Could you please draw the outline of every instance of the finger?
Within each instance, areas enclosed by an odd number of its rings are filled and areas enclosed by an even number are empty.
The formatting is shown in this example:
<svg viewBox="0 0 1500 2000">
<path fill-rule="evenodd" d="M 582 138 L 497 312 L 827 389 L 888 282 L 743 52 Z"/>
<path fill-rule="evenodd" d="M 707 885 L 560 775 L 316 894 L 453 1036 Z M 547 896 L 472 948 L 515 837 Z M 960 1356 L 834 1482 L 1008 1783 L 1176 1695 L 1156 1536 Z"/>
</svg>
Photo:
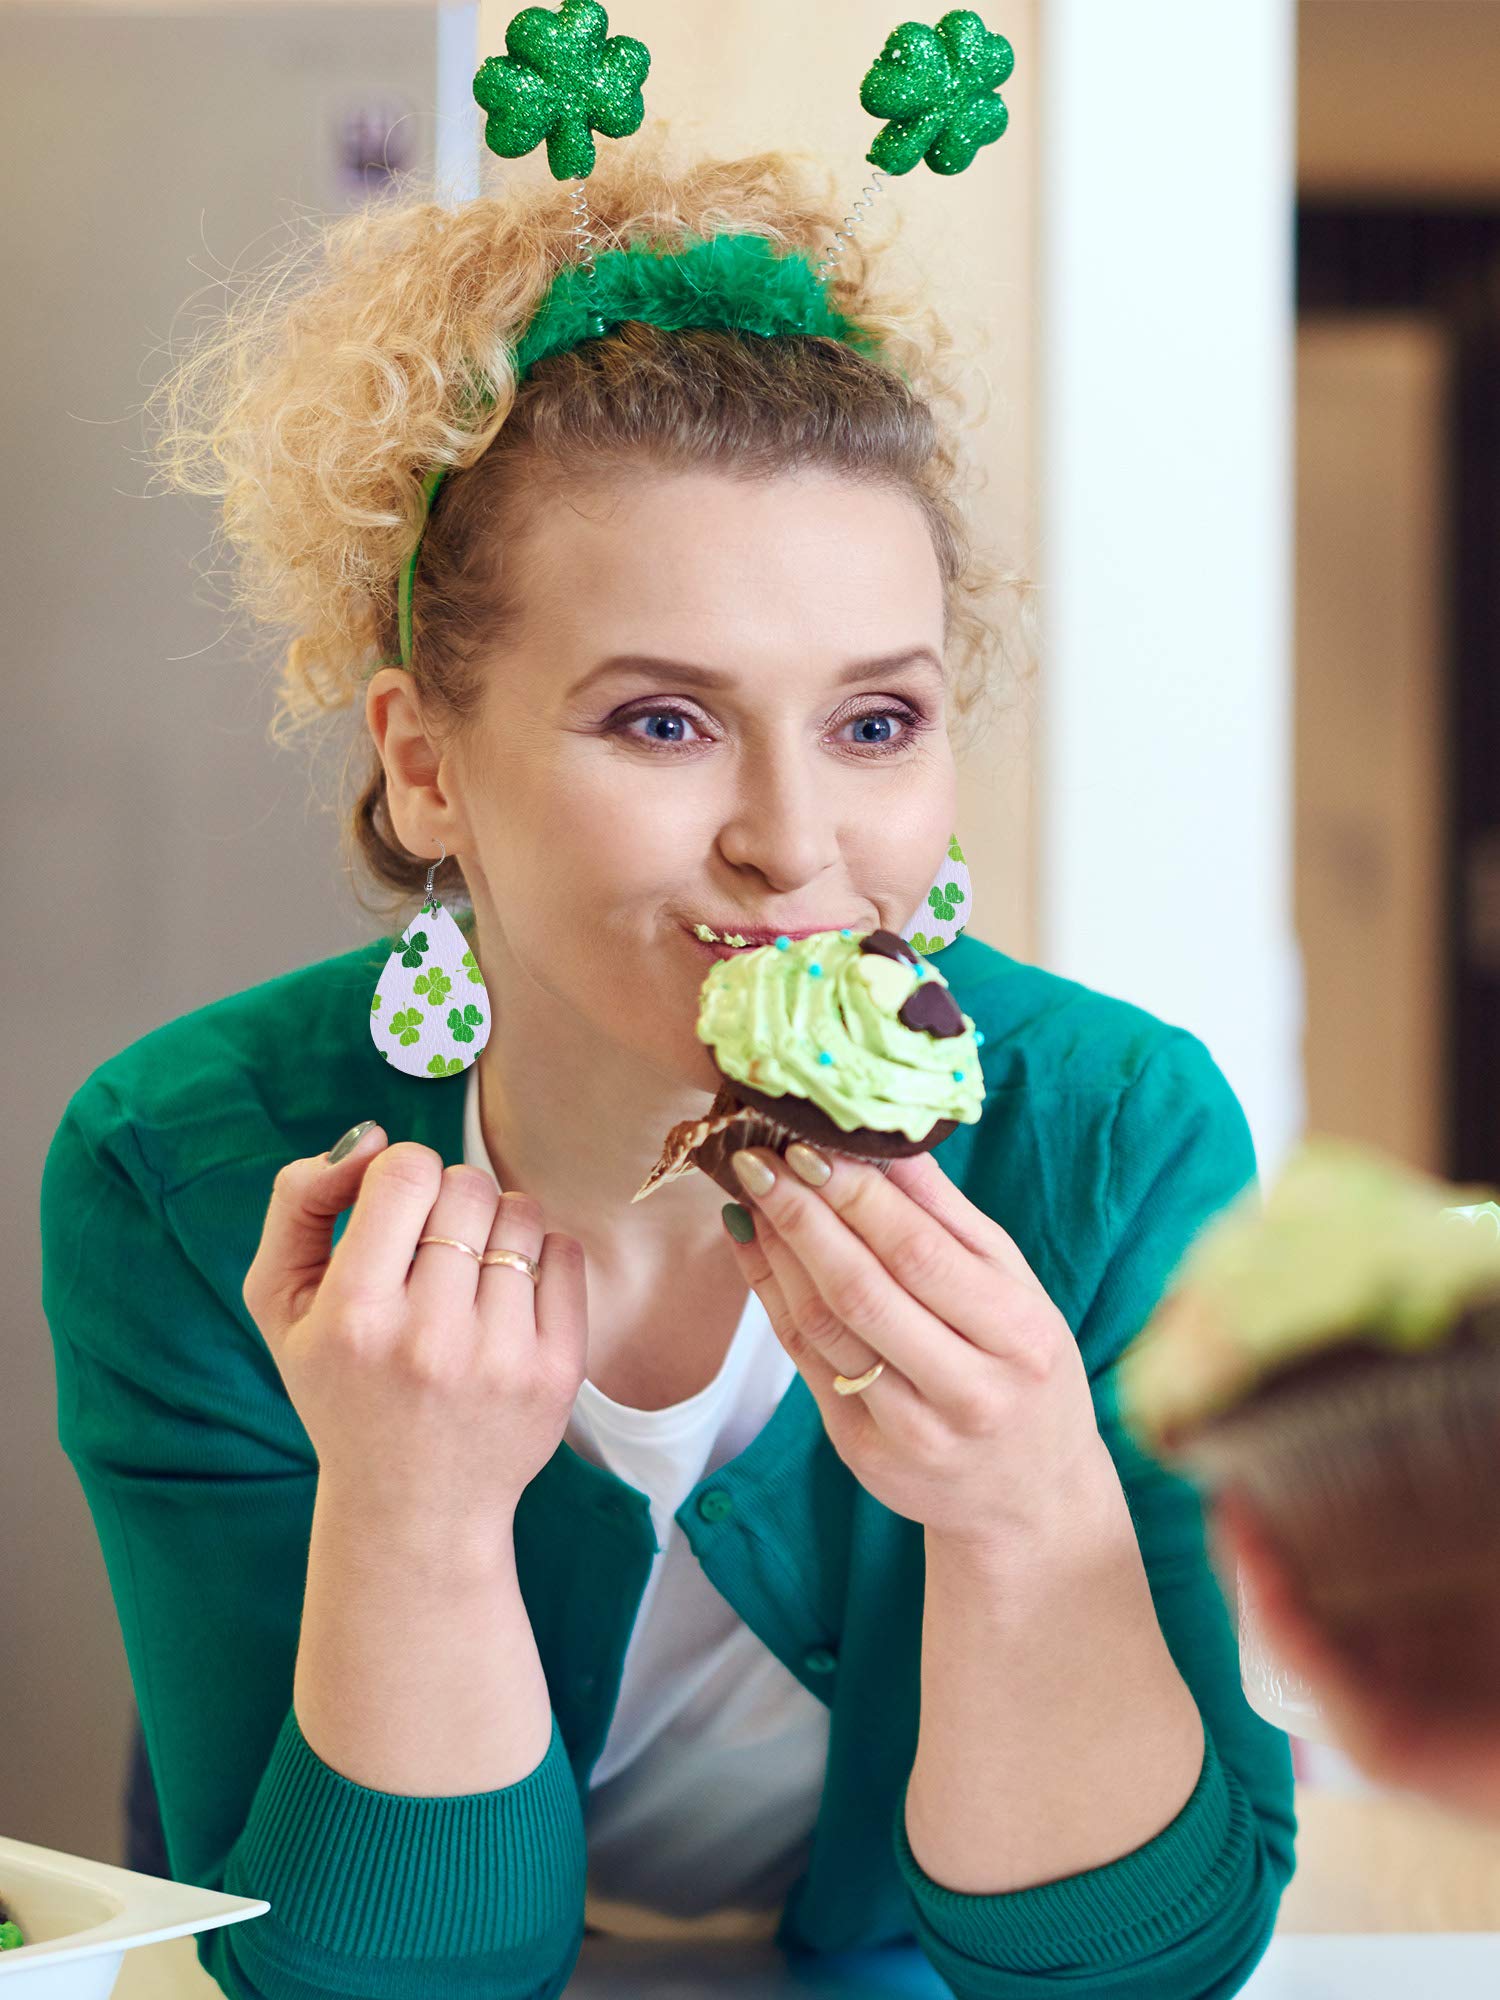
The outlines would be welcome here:
<svg viewBox="0 0 1500 2000">
<path fill-rule="evenodd" d="M 755 1198 L 757 1213 L 767 1213 L 811 1281 L 811 1297 L 787 1296 L 800 1329 L 823 1351 L 832 1352 L 846 1329 L 902 1373 L 923 1397 L 952 1413 L 970 1404 L 981 1349 L 956 1329 L 996 1312 L 993 1289 L 1003 1283 L 995 1267 L 973 1257 L 897 1190 L 886 1187 L 880 1170 L 846 1158 L 834 1161 L 829 1181 L 816 1190 L 805 1185 L 770 1148 L 749 1148 L 776 1176 L 772 1188 Z M 894 1204 L 896 1223 L 882 1232 L 867 1203 Z M 856 1228 L 861 1219 L 866 1230 L 885 1237 L 879 1256 Z M 940 1317 L 923 1301 L 943 1297 L 956 1318 Z M 962 1260 L 962 1276 L 952 1276 L 948 1259 Z M 840 1209 L 825 1198 L 832 1189 Z"/>
<path fill-rule="evenodd" d="M 1040 1284 L 1028 1261 L 1001 1224 L 967 1199 L 930 1152 L 891 1160 L 884 1178 L 919 1204 L 972 1253 L 994 1259 L 1016 1277 Z"/>
<path fill-rule="evenodd" d="M 437 1197 L 414 1242 L 406 1288 L 411 1303 L 419 1312 L 437 1317 L 446 1312 L 475 1307 L 481 1271 L 479 1258 L 489 1237 L 500 1192 L 492 1175 L 474 1166 L 456 1165 L 444 1168 Z M 455 1239 L 455 1243 L 421 1242 L 419 1238 L 431 1235 Z"/>
<path fill-rule="evenodd" d="M 302 1293 L 321 1280 L 330 1260 L 335 1221 L 356 1199 L 369 1168 L 387 1144 L 384 1130 L 373 1122 L 350 1152 L 339 1162 L 330 1162 L 327 1154 L 286 1162 L 275 1176 L 259 1242 L 243 1282 L 243 1295 L 261 1323 L 278 1325 L 296 1317 L 295 1303 Z"/>
<path fill-rule="evenodd" d="M 406 1286 L 418 1237 L 424 1231 L 440 1190 L 444 1171 L 441 1156 L 433 1149 L 414 1141 L 399 1141 L 371 1160 L 346 1226 L 329 1260 L 327 1281 L 332 1291 L 349 1301 L 392 1297 Z"/>
<path fill-rule="evenodd" d="M 501 1192 L 490 1219 L 487 1239 L 481 1247 L 486 1252 L 503 1249 L 519 1252 L 539 1265 L 535 1285 L 529 1274 L 515 1266 L 501 1263 L 481 1266 L 477 1279 L 477 1306 L 486 1327 L 514 1326 L 518 1305 L 527 1308 L 526 1323 L 534 1329 L 535 1320 L 529 1308 L 541 1280 L 540 1262 L 544 1241 L 543 1215 L 539 1201 L 519 1190 Z"/>
<path fill-rule="evenodd" d="M 755 1236 L 743 1245 L 735 1238 L 729 1237 L 741 1271 L 758 1297 L 778 1338 L 796 1362 L 809 1345 L 796 1325 L 788 1305 L 782 1285 L 768 1258 L 768 1247 L 779 1240 L 773 1224 L 764 1214 L 755 1217 Z"/>
<path fill-rule="evenodd" d="M 539 1274 L 534 1297 L 534 1320 L 537 1337 L 544 1351 L 555 1354 L 558 1367 L 579 1383 L 586 1377 L 588 1358 L 587 1264 L 583 1248 L 576 1238 L 562 1232 L 547 1232 L 537 1254 Z"/>
<path fill-rule="evenodd" d="M 796 1361 L 807 1355 L 817 1364 L 819 1381 L 826 1386 L 835 1372 L 852 1378 L 864 1373 L 883 1357 L 844 1325 L 819 1325 L 821 1300 L 805 1269 L 784 1239 L 767 1228 L 767 1256 L 783 1320 L 776 1330 Z"/>
<path fill-rule="evenodd" d="M 802 1164 L 821 1160 L 830 1170 L 827 1179 L 813 1184 L 809 1191 L 865 1244 L 901 1289 L 948 1328 L 989 1353 L 1017 1356 L 1030 1352 L 1035 1305 L 1049 1302 L 1022 1260 L 1023 1277 L 1013 1273 L 998 1256 L 971 1247 L 978 1237 L 958 1238 L 937 1211 L 947 1203 L 939 1188 L 958 1194 L 934 1165 L 935 1182 L 924 1177 L 914 1182 L 932 1196 L 935 1206 L 912 1199 L 903 1185 L 872 1165 L 796 1144 L 787 1150 L 787 1201 L 794 1201 Z"/>
<path fill-rule="evenodd" d="M 835 1414 L 836 1408 L 860 1398 L 842 1395 L 833 1387 L 832 1375 L 836 1372 L 852 1376 L 866 1371 L 878 1357 L 851 1337 L 850 1356 L 858 1365 L 839 1365 L 817 1350 L 801 1330 L 788 1304 L 783 1276 L 798 1269 L 796 1260 L 765 1215 L 756 1215 L 756 1235 L 750 1244 L 736 1246 L 736 1253 L 766 1311 L 779 1341 L 794 1363 L 822 1413 L 826 1430 L 844 1420 Z M 879 1378 L 883 1388 L 897 1384 L 900 1378 L 890 1371 Z M 903 1385 L 914 1400 L 909 1385 Z"/>
<path fill-rule="evenodd" d="M 755 1156 L 774 1164 L 778 1185 L 757 1200 L 757 1232 L 768 1215 L 776 1234 L 765 1246 L 796 1328 L 833 1370 L 850 1376 L 861 1374 L 881 1358 L 906 1379 L 907 1393 L 954 1410 L 972 1400 L 974 1349 L 905 1292 L 875 1256 L 810 1189 L 802 1186 L 770 1149 L 755 1148 Z M 852 1170 L 880 1178 L 878 1170 L 843 1161 Z"/>
</svg>

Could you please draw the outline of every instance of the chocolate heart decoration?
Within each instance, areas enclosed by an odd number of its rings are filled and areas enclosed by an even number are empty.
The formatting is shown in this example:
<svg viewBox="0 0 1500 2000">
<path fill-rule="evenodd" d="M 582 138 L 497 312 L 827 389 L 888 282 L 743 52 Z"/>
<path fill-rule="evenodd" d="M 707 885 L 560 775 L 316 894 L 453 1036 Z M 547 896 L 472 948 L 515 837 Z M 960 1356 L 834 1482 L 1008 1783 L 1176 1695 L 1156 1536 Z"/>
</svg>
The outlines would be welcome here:
<svg viewBox="0 0 1500 2000">
<path fill-rule="evenodd" d="M 907 941 L 889 930 L 878 928 L 861 938 L 858 950 L 864 954 L 882 955 L 895 960 L 915 964 L 919 962 L 917 953 Z"/>
<path fill-rule="evenodd" d="M 910 1029 L 924 1031 L 934 1038 L 948 1038 L 962 1034 L 964 1030 L 964 1016 L 948 989 L 934 979 L 921 982 L 903 1004 L 898 1013 L 897 1019 Z"/>
</svg>

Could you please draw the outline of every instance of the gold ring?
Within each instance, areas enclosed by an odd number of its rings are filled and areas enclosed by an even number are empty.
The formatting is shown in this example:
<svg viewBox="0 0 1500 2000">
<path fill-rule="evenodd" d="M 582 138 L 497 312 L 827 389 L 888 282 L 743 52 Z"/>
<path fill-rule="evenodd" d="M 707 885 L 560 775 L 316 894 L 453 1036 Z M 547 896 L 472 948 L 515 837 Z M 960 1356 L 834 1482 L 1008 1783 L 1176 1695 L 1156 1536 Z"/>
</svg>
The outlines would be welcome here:
<svg viewBox="0 0 1500 2000">
<path fill-rule="evenodd" d="M 459 1248 L 479 1261 L 483 1261 L 479 1252 L 462 1240 L 436 1234 L 425 1234 L 418 1239 L 418 1247 L 430 1243 L 443 1244 Z"/>
<path fill-rule="evenodd" d="M 539 1272 L 537 1263 L 522 1253 L 506 1249 L 497 1249 L 485 1253 L 479 1260 L 482 1265 L 498 1264 L 509 1265 L 526 1272 L 534 1284 L 538 1283 Z"/>
<path fill-rule="evenodd" d="M 863 1391 L 878 1378 L 886 1365 L 883 1359 L 877 1361 L 870 1369 L 860 1376 L 851 1378 L 841 1374 L 834 1374 L 832 1387 L 841 1395 L 847 1395 Z"/>
</svg>

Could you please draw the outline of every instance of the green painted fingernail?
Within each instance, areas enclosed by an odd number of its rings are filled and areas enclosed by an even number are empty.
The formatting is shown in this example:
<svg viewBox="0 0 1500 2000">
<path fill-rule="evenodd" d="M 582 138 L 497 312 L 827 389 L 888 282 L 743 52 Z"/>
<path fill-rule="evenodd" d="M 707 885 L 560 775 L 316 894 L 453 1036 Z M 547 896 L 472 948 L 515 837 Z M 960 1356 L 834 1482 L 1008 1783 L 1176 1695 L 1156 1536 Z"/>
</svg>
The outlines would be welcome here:
<svg viewBox="0 0 1500 2000">
<path fill-rule="evenodd" d="M 723 1205 L 721 1212 L 724 1223 L 733 1238 L 743 1244 L 752 1240 L 755 1232 L 753 1215 L 742 1205 L 733 1201 Z"/>
<path fill-rule="evenodd" d="M 377 1122 L 371 1118 L 353 1127 L 343 1135 L 330 1150 L 327 1156 L 330 1163 L 337 1163 L 347 1156 L 358 1144 L 363 1135 Z"/>
</svg>

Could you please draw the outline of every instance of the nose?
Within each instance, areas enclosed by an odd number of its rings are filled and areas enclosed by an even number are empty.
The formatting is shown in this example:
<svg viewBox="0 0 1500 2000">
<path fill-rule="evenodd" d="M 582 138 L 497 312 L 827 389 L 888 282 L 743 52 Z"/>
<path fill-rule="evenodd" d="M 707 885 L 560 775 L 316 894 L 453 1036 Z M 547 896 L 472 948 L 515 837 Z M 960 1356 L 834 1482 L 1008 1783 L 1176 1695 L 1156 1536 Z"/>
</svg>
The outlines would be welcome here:
<svg viewBox="0 0 1500 2000">
<path fill-rule="evenodd" d="M 717 842 L 726 861 L 738 869 L 754 868 L 774 889 L 787 894 L 816 879 L 839 861 L 840 851 L 833 793 L 827 771 L 805 770 L 796 757 L 784 755 L 746 756 L 737 775 L 732 808 L 722 822 Z"/>
</svg>

